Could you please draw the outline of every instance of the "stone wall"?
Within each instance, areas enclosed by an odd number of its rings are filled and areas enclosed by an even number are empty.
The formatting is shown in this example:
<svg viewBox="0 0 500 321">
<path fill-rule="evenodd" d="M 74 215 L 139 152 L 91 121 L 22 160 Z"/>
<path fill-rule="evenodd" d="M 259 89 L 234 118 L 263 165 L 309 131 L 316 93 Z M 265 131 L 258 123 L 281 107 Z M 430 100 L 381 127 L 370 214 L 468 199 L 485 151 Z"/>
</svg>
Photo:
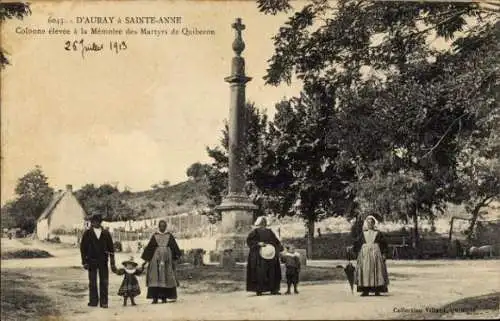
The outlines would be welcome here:
<svg viewBox="0 0 500 321">
<path fill-rule="evenodd" d="M 500 220 L 496 220 L 494 221 L 478 221 L 477 224 L 473 241 L 473 245 L 477 246 L 490 245 L 500 244 Z"/>
<path fill-rule="evenodd" d="M 313 244 L 313 259 L 318 260 L 348 260 L 347 247 L 352 246 L 353 241 L 349 233 L 333 233 L 329 234 L 325 234 L 320 237 L 315 237 Z M 442 257 L 448 255 L 448 241 L 446 235 L 441 235 L 426 233 L 421 234 L 420 244 L 426 257 Z M 403 233 L 399 231 L 385 232 L 384 235 L 389 244 L 403 244 L 411 245 L 410 232 Z M 287 238 L 282 240 L 283 245 L 291 244 L 297 249 L 307 249 L 307 242 L 306 238 Z M 411 249 L 408 248 L 409 252 L 400 254 L 400 258 L 411 258 Z M 390 247 L 389 254 L 389 258 L 392 258 L 392 250 Z M 356 258 L 350 257 L 351 260 Z"/>
<path fill-rule="evenodd" d="M 315 237 L 313 243 L 313 259 L 347 259 L 346 254 L 346 247 L 352 244 L 352 241 L 349 233 L 334 233 L 330 234 L 325 234 L 320 237 Z M 282 240 L 283 246 L 289 245 L 293 245 L 297 249 L 307 249 L 307 242 L 306 238 L 302 237 L 303 238 L 286 238 Z"/>
</svg>

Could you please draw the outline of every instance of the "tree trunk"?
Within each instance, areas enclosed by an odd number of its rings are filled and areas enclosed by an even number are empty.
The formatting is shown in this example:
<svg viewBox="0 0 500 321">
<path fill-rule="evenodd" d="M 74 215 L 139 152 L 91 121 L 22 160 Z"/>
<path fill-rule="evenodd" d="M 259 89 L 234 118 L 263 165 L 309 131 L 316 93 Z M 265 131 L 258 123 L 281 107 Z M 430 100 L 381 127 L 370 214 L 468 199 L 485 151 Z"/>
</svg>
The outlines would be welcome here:
<svg viewBox="0 0 500 321">
<path fill-rule="evenodd" d="M 468 233 L 467 237 L 469 241 L 472 237 L 475 225 L 479 216 L 480 209 L 485 206 L 487 201 L 488 201 L 488 197 L 477 204 L 471 213 L 472 215 L 469 228 L 468 229 Z"/>
<path fill-rule="evenodd" d="M 347 207 L 345 213 L 344 217 L 350 218 L 352 213 L 353 213 L 356 203 L 355 205 L 355 197 L 351 196 L 349 199 L 349 202 Z"/>
<path fill-rule="evenodd" d="M 420 257 L 419 237 L 418 226 L 418 211 L 415 209 L 412 214 L 413 226 L 412 246 L 414 251 L 414 259 L 416 259 Z"/>
<path fill-rule="evenodd" d="M 312 259 L 313 257 L 313 246 L 314 232 L 315 222 L 313 221 L 309 221 L 306 223 L 307 229 L 307 257 L 308 259 Z"/>
<path fill-rule="evenodd" d="M 434 232 L 436 231 L 435 222 L 435 218 L 433 215 L 430 219 L 431 223 L 431 232 L 435 233 Z"/>
<path fill-rule="evenodd" d="M 449 230 L 448 241 L 450 245 L 452 240 L 453 227 L 455 219 L 455 217 L 452 217 L 450 223 L 450 228 Z"/>
</svg>

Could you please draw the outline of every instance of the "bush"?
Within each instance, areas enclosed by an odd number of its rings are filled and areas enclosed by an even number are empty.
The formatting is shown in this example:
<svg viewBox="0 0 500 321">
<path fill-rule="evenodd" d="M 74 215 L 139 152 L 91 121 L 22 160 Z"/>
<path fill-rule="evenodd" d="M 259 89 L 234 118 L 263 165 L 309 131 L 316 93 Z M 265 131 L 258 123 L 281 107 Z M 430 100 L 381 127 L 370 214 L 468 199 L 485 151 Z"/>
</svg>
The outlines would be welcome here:
<svg viewBox="0 0 500 321">
<path fill-rule="evenodd" d="M 49 238 L 45 241 L 52 243 L 61 243 L 60 237 L 58 236 L 54 236 L 56 237 Z"/>
<path fill-rule="evenodd" d="M 210 251 L 209 253 L 210 261 L 213 262 L 220 262 L 221 260 L 221 256 L 219 252 L 215 251 Z"/>
<path fill-rule="evenodd" d="M 20 250 L 6 252 L 1 254 L 1 259 L 24 259 L 41 258 L 45 258 L 54 257 L 48 252 L 43 250 L 33 249 L 24 249 Z"/>
<path fill-rule="evenodd" d="M 68 229 L 58 228 L 60 229 L 55 229 L 51 231 L 51 234 L 58 235 L 72 235 L 76 234 L 76 229 Z"/>
<path fill-rule="evenodd" d="M 114 244 L 114 248 L 115 252 L 121 252 L 123 251 L 123 247 L 121 242 L 117 241 L 115 241 Z"/>
</svg>

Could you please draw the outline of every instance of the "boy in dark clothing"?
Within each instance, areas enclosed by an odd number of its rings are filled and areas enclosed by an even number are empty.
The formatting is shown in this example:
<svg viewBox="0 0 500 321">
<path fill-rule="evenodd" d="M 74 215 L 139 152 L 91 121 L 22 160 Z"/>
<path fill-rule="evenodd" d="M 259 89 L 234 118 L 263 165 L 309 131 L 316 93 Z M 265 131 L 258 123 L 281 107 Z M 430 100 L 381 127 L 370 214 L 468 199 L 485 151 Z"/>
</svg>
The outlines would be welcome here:
<svg viewBox="0 0 500 321">
<path fill-rule="evenodd" d="M 287 287 L 287 291 L 288 292 L 284 293 L 288 295 L 292 293 L 290 291 L 291 285 L 293 285 L 295 294 L 299 293 L 297 288 L 299 280 L 299 276 L 301 267 L 300 260 L 300 254 L 295 252 L 293 246 L 286 246 L 286 252 L 282 256 L 282 262 L 285 263 L 286 271 Z"/>
<path fill-rule="evenodd" d="M 96 214 L 91 217 L 91 227 L 83 233 L 80 248 L 82 262 L 83 268 L 89 271 L 89 301 L 88 306 L 95 307 L 99 303 L 102 308 L 108 308 L 108 285 L 109 281 L 108 258 L 109 257 L 112 269 L 115 267 L 114 254 L 114 248 L 111 234 L 101 226 L 102 220 L 101 215 Z M 99 292 L 97 284 L 97 276 L 99 273 Z"/>
</svg>

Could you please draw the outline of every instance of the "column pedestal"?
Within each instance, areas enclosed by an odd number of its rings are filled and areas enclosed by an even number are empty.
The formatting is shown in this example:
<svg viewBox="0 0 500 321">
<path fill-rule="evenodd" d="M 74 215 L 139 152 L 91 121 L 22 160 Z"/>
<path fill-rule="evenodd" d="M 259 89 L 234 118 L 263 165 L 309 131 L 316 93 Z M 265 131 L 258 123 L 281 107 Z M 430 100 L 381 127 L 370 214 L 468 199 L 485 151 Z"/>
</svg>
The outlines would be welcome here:
<svg viewBox="0 0 500 321">
<path fill-rule="evenodd" d="M 249 250 L 246 243 L 247 238 L 252 228 L 254 218 L 254 214 L 258 207 L 252 203 L 249 198 L 244 195 L 228 195 L 216 209 L 221 212 L 222 219 L 220 227 L 220 234 L 216 242 L 216 250 L 221 254 L 221 258 L 224 257 L 224 252 L 230 251 L 232 258 L 235 262 L 246 262 Z M 221 260 L 221 264 L 223 264 L 222 259 Z"/>
</svg>

